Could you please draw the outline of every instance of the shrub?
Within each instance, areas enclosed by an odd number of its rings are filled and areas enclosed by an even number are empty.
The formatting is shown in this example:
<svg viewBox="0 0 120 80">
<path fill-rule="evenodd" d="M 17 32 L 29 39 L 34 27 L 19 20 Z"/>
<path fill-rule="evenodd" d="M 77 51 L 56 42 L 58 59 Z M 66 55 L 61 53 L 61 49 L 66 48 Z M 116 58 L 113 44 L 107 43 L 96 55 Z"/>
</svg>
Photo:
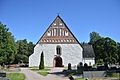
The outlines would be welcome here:
<svg viewBox="0 0 120 80">
<path fill-rule="evenodd" d="M 44 55 L 42 51 L 40 61 L 39 69 L 44 69 Z"/>
</svg>

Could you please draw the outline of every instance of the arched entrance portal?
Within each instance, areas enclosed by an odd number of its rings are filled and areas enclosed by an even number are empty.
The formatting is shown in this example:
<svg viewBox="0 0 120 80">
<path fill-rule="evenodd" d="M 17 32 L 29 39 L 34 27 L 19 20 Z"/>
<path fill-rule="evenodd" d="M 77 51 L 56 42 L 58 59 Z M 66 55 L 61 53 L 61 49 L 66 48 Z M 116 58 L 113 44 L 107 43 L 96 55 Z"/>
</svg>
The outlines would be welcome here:
<svg viewBox="0 0 120 80">
<path fill-rule="evenodd" d="M 60 56 L 56 56 L 54 59 L 54 67 L 63 67 L 62 62 L 62 58 Z"/>
</svg>

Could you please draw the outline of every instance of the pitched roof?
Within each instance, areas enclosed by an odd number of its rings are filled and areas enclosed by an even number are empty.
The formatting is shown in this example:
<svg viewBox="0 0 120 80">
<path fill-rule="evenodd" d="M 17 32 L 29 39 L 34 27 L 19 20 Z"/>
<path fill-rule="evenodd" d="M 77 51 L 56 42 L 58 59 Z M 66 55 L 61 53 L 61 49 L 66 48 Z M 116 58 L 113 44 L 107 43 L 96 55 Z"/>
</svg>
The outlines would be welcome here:
<svg viewBox="0 0 120 80">
<path fill-rule="evenodd" d="M 79 42 L 70 30 L 60 16 L 58 15 L 48 28 L 42 36 L 37 43 L 38 45 L 38 43 L 43 44 L 55 44 L 53 43 L 57 44 L 55 43 L 61 44 L 65 44 L 63 43 L 67 44 L 66 43 L 70 44 L 68 43 L 73 44 L 81 44 Z M 66 32 L 67 35 L 65 35 Z"/>
<path fill-rule="evenodd" d="M 82 44 L 83 50 L 83 58 L 94 58 L 95 56 L 94 51 L 92 45 L 86 44 Z"/>
</svg>

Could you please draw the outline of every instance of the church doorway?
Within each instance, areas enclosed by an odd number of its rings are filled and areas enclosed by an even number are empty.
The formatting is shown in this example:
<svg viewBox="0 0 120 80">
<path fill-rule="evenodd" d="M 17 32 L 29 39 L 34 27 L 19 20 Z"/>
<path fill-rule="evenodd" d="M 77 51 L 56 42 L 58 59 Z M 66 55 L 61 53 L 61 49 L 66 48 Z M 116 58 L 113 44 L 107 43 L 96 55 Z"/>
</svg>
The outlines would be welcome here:
<svg viewBox="0 0 120 80">
<path fill-rule="evenodd" d="M 54 67 L 63 67 L 62 62 L 62 58 L 60 56 L 56 56 L 54 59 Z"/>
</svg>

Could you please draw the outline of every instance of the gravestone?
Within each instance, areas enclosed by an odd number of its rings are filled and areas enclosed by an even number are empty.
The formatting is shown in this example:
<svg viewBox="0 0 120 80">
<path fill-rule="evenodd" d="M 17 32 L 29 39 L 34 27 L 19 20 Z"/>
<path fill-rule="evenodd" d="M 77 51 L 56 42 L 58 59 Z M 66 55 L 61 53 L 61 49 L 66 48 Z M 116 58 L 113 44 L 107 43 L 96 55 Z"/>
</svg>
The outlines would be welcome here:
<svg viewBox="0 0 120 80">
<path fill-rule="evenodd" d="M 68 70 L 71 70 L 71 63 L 69 63 L 68 66 Z"/>
<path fill-rule="evenodd" d="M 0 70 L 0 77 L 6 77 L 6 73 L 4 71 Z"/>
<path fill-rule="evenodd" d="M 75 80 L 70 74 L 69 79 L 71 80 Z"/>
<path fill-rule="evenodd" d="M 83 74 L 83 65 L 81 61 L 77 66 L 77 70 L 78 74 Z"/>
<path fill-rule="evenodd" d="M 6 77 L 6 73 L 4 71 L 0 70 L 0 80 L 11 80 L 7 78 Z"/>
<path fill-rule="evenodd" d="M 11 80 L 9 79 L 4 77 L 0 77 L 0 80 Z"/>
</svg>

